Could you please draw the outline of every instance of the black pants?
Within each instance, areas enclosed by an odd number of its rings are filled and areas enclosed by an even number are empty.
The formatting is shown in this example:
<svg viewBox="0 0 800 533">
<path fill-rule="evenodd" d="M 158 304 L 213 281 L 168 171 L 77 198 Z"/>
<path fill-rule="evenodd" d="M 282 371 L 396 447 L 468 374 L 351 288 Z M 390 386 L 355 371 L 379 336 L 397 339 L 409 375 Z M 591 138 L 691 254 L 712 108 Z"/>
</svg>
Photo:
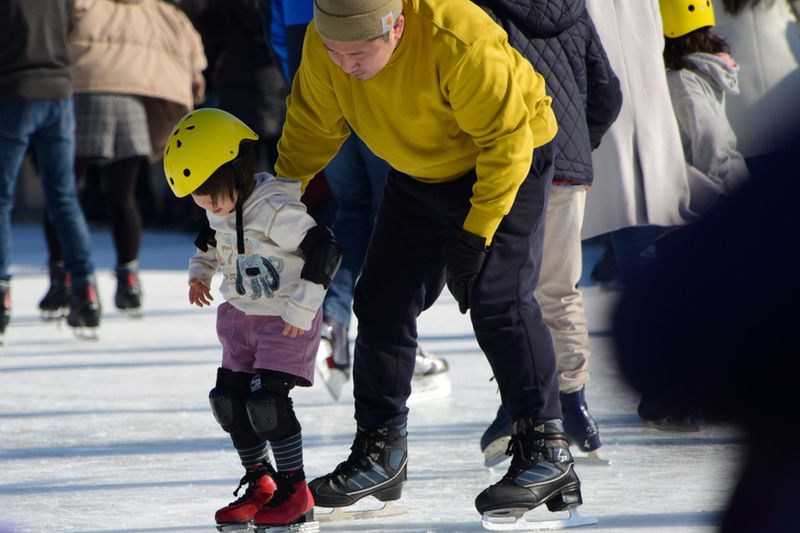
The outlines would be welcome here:
<svg viewBox="0 0 800 533">
<path fill-rule="evenodd" d="M 432 305 L 444 287 L 444 271 L 448 249 L 465 219 L 476 175 L 472 172 L 452 182 L 432 185 L 422 183 L 393 170 L 389 176 L 360 279 L 357 284 L 354 297 L 354 311 L 358 319 L 353 371 L 356 420 L 360 425 L 370 427 L 396 427 L 405 423 L 408 411 L 405 402 L 410 394 L 417 341 L 416 320 L 420 313 Z M 561 417 L 554 351 L 551 338 L 534 295 L 541 264 L 547 198 L 553 175 L 552 148 L 549 144 L 535 150 L 531 172 L 521 186 L 511 211 L 502 221 L 493 239 L 491 248 L 472 295 L 471 317 L 477 341 L 489 360 L 500 389 L 503 405 L 514 420 L 529 416 L 537 422 Z"/>
</svg>

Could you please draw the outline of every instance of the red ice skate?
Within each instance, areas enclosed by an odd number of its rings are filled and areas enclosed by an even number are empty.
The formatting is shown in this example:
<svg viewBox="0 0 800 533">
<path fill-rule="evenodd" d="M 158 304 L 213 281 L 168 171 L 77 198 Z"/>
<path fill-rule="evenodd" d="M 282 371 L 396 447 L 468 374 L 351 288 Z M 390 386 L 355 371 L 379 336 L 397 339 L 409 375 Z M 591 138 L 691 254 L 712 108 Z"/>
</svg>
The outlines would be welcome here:
<svg viewBox="0 0 800 533">
<path fill-rule="evenodd" d="M 313 521 L 314 500 L 306 482 L 305 475 L 303 469 L 298 469 L 287 472 L 278 472 L 275 477 L 278 488 L 274 496 L 265 507 L 256 514 L 254 521 L 257 532 L 277 533 L 283 531 L 310 533 L 319 531 L 319 523 Z"/>
<path fill-rule="evenodd" d="M 245 529 L 261 508 L 270 501 L 277 488 L 273 477 L 275 472 L 270 465 L 264 465 L 247 472 L 234 492 L 234 496 L 238 495 L 239 490 L 247 484 L 246 492 L 235 501 L 220 509 L 216 512 L 215 517 L 218 531 L 232 531 L 238 529 Z"/>
</svg>

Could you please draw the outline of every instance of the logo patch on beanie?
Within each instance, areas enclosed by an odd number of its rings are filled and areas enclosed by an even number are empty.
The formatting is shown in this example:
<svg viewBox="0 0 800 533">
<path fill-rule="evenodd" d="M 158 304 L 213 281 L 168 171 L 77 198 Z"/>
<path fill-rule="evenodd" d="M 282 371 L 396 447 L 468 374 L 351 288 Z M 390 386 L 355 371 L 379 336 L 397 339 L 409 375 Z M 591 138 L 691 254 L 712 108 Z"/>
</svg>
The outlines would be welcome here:
<svg viewBox="0 0 800 533">
<path fill-rule="evenodd" d="M 382 33 L 386 33 L 394 26 L 395 20 L 393 13 L 389 12 L 388 14 L 384 15 L 381 19 Z"/>
</svg>

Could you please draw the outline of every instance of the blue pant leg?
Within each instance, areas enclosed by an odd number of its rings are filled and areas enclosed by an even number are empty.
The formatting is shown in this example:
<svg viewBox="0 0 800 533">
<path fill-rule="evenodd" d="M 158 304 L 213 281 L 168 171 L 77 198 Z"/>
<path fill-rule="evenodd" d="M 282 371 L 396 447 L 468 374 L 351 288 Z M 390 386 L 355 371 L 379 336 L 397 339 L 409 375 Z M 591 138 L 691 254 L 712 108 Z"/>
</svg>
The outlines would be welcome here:
<svg viewBox="0 0 800 533">
<path fill-rule="evenodd" d="M 366 146 L 355 134 L 351 134 L 325 170 L 327 179 L 336 200 L 337 208 L 332 230 L 343 249 L 342 263 L 327 293 L 324 304 L 324 314 L 327 319 L 333 319 L 348 328 L 350 321 L 354 287 L 361 270 L 374 223 L 375 216 L 389 168 L 388 164 L 370 152 Z"/>
<path fill-rule="evenodd" d="M 614 253 L 617 263 L 619 280 L 624 284 L 628 284 L 634 279 L 638 277 L 654 263 L 656 256 L 656 242 L 661 229 L 657 226 L 635 226 L 620 229 L 612 232 L 611 237 Z"/>
<path fill-rule="evenodd" d="M 95 272 L 91 260 L 91 246 L 89 230 L 77 197 L 75 182 L 74 163 L 75 142 L 74 137 L 75 124 L 71 100 L 48 101 L 47 114 L 41 126 L 31 139 L 41 177 L 46 210 L 61 243 L 66 267 L 76 279 L 83 278 Z"/>
<path fill-rule="evenodd" d="M 36 126 L 42 102 L 13 101 L 0 103 L 0 280 L 10 280 L 9 270 L 11 246 L 11 215 L 18 176 L 21 166 L 29 144 L 30 135 Z"/>
</svg>

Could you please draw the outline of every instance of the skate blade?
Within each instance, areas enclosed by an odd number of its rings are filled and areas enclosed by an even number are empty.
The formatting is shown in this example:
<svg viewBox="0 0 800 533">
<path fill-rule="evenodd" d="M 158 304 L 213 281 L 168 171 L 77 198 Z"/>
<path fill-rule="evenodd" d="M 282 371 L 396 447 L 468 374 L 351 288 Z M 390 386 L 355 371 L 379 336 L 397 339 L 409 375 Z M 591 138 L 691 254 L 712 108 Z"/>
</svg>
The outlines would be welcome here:
<svg viewBox="0 0 800 533">
<path fill-rule="evenodd" d="M 76 338 L 83 340 L 97 341 L 99 339 L 96 327 L 73 327 L 73 333 Z"/>
<path fill-rule="evenodd" d="M 320 529 L 319 525 L 319 521 L 313 521 L 283 526 L 256 526 L 255 529 L 256 533 L 319 533 Z"/>
<path fill-rule="evenodd" d="M 344 508 L 334 508 L 329 512 L 318 512 L 317 509 L 326 509 L 319 507 L 315 508 L 315 517 L 319 523 L 345 521 L 360 520 L 401 515 L 406 513 L 406 509 L 395 504 L 390 501 L 385 503 L 382 507 L 375 509 L 344 510 Z"/>
<path fill-rule="evenodd" d="M 332 347 L 330 341 L 326 339 L 322 339 L 319 345 L 315 362 L 315 370 L 318 377 L 323 383 L 334 400 L 339 400 L 344 385 L 348 379 L 344 372 L 329 367 L 327 362 L 328 358 L 332 356 Z"/>
<path fill-rule="evenodd" d="M 452 391 L 452 386 L 447 371 L 429 376 L 423 376 L 412 378 L 412 389 L 411 394 L 407 400 L 406 405 L 411 406 L 433 400 L 443 399 L 449 397 Z"/>
<path fill-rule="evenodd" d="M 606 459 L 600 456 L 596 450 L 589 452 L 572 452 L 574 463 L 585 466 L 610 466 L 611 462 L 610 459 Z"/>
<path fill-rule="evenodd" d="M 510 436 L 503 436 L 493 441 L 483 450 L 484 458 L 484 466 L 487 468 L 493 468 L 504 462 L 511 457 L 505 454 L 510 440 Z"/>
<path fill-rule="evenodd" d="M 128 318 L 135 319 L 139 319 L 143 318 L 143 316 L 141 308 L 132 308 L 130 309 L 119 309 L 120 314 Z"/>
<path fill-rule="evenodd" d="M 522 508 L 515 508 L 484 513 L 482 520 L 482 525 L 484 529 L 495 531 L 531 531 L 558 530 L 584 526 L 596 525 L 599 520 L 595 517 L 584 517 L 575 509 L 568 509 L 569 516 L 565 518 L 545 520 L 534 520 L 531 515 L 532 511 Z"/>
<path fill-rule="evenodd" d="M 67 309 L 60 309 L 62 310 L 48 311 L 40 311 L 40 320 L 47 322 L 54 322 L 66 318 L 67 314 Z"/>
<path fill-rule="evenodd" d="M 243 522 L 245 523 L 221 524 L 216 525 L 216 530 L 224 533 L 247 533 L 255 531 L 251 522 Z"/>
</svg>

